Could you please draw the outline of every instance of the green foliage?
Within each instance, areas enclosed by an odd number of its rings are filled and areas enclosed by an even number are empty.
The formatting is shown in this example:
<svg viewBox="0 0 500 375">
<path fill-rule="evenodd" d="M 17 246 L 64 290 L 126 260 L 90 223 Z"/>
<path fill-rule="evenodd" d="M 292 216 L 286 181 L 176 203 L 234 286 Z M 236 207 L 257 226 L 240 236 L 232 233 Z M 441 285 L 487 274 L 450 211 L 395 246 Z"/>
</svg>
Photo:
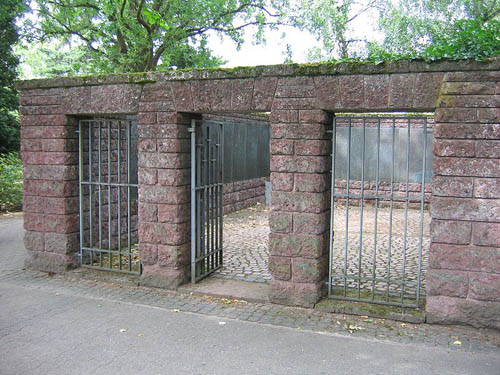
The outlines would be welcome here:
<svg viewBox="0 0 500 375">
<path fill-rule="evenodd" d="M 13 152 L 14 153 L 0 154 L 0 211 L 9 210 L 16 210 L 21 209 L 22 205 L 23 192 L 22 169 L 22 162 L 20 159 L 18 154 Z"/>
<path fill-rule="evenodd" d="M 490 57 L 500 56 L 500 21 L 492 20 L 485 24 L 475 20 L 460 20 L 455 22 L 449 32 L 440 34 L 433 37 L 432 43 L 421 51 L 416 50 L 406 53 L 392 53 L 377 45 L 371 45 L 371 50 L 368 59 L 370 61 L 379 62 L 406 59 L 422 59 L 426 61 L 433 61 L 441 59 L 457 60 L 462 59 L 468 59 L 483 60 Z"/>
<path fill-rule="evenodd" d="M 426 48 L 421 57 L 429 61 L 445 58 L 454 60 L 461 59 L 472 59 L 481 60 L 490 57 L 500 55 L 500 22 L 495 20 L 490 21 L 485 24 L 475 20 L 461 20 L 456 22 L 453 30 L 447 34 L 436 36 L 433 44 Z"/>
<path fill-rule="evenodd" d="M 21 60 L 20 79 L 45 78 L 63 76 L 70 76 L 95 73 L 92 69 L 93 65 L 89 58 L 87 51 L 83 46 L 75 46 L 70 48 L 61 42 L 39 42 L 26 46 L 20 45 L 16 47 L 16 53 L 20 56 Z"/>
<path fill-rule="evenodd" d="M 262 37 L 262 31 L 265 24 L 278 22 L 279 14 L 273 14 L 268 10 L 272 2 L 276 1 L 274 8 L 284 6 L 285 1 L 269 0 L 66 0 L 32 0 L 31 7 L 36 15 L 37 24 L 32 25 L 29 18 L 25 18 L 26 40 L 61 40 L 68 43 L 84 46 L 86 62 L 90 70 L 103 73 L 118 72 L 138 72 L 155 70 L 159 67 L 165 68 L 210 67 L 220 64 L 221 60 L 212 56 L 211 52 L 206 47 L 206 42 L 209 32 L 228 36 L 240 45 L 243 41 L 243 29 L 252 25 L 258 28 L 257 36 Z"/>
<path fill-rule="evenodd" d="M 22 10 L 23 2 L 20 0 L 3 0 L 0 3 L 0 153 L 19 149 L 19 128 L 18 119 L 16 113 L 18 105 L 18 100 L 17 93 L 14 87 L 14 81 L 17 75 L 16 68 L 18 64 L 18 60 L 13 51 L 12 46 L 18 41 L 18 34 L 15 22 L 16 18 Z"/>
</svg>

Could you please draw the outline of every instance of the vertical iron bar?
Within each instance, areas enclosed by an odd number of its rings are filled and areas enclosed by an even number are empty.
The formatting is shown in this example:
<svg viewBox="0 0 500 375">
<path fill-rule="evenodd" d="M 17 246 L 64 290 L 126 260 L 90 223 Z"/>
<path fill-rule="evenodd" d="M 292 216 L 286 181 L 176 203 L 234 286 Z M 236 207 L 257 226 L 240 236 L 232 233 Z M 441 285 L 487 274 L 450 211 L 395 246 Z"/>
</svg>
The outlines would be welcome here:
<svg viewBox="0 0 500 375">
<path fill-rule="evenodd" d="M 395 120 L 393 117 L 392 122 L 392 160 L 391 177 L 390 200 L 390 209 L 389 226 L 388 249 L 387 275 L 387 289 L 386 300 L 389 301 L 390 289 L 390 284 L 391 262 L 392 244 L 393 210 L 394 186 L 395 164 Z"/>
<path fill-rule="evenodd" d="M 214 174 L 215 166 L 214 159 L 215 145 L 217 141 L 217 135 L 215 132 L 216 129 L 214 125 L 211 125 L 211 136 L 210 159 L 210 175 L 209 177 L 210 181 L 209 185 L 210 185 L 210 222 L 211 240 L 210 247 L 211 247 L 210 251 L 211 255 L 209 257 L 209 272 L 214 269 L 214 242 L 215 238 L 214 234 L 214 220 L 215 222 L 214 213 L 214 205 L 215 187 Z"/>
<path fill-rule="evenodd" d="M 197 237 L 196 257 L 201 256 L 204 238 L 203 228 L 204 230 L 202 216 L 204 212 L 203 199 L 203 193 L 201 189 L 202 185 L 202 163 L 204 150 L 203 145 L 204 140 L 202 135 L 198 133 L 199 137 L 199 140 L 197 140 L 196 149 L 196 185 L 197 189 L 196 194 L 196 203 Z M 196 271 L 198 277 L 201 270 L 200 262 L 196 260 Z M 201 125 L 197 128 L 200 129 L 201 134 L 203 125 Z M 195 132 L 197 131 L 195 127 Z"/>
<path fill-rule="evenodd" d="M 98 126 L 98 198 L 99 202 L 98 213 L 99 231 L 98 229 L 99 237 L 99 249 L 103 250 L 102 249 L 102 227 L 101 214 L 102 208 L 101 210 L 102 205 L 101 192 L 101 165 L 102 161 L 101 156 L 101 135 L 102 121 L 99 121 Z M 103 255 L 100 251 L 99 255 L 100 263 L 101 268 L 103 265 Z"/>
<path fill-rule="evenodd" d="M 401 299 L 401 303 L 404 304 L 404 300 L 406 277 L 406 266 L 407 244 L 407 233 L 408 223 L 409 189 L 408 185 L 409 183 L 410 154 L 410 142 L 411 140 L 410 119 L 408 119 L 407 126 L 407 149 L 406 172 L 406 185 L 405 198 L 405 214 L 403 246 L 403 253 L 402 276 Z"/>
<path fill-rule="evenodd" d="M 345 234 L 345 239 L 344 262 L 344 298 L 347 294 L 347 271 L 348 254 L 348 250 L 349 218 L 349 207 L 350 185 L 350 170 L 351 148 L 351 127 L 352 125 L 350 117 L 348 123 L 348 142 L 347 161 L 346 196 L 346 211 Z"/>
<path fill-rule="evenodd" d="M 213 154 L 214 162 L 214 170 L 213 172 L 214 176 L 213 180 L 214 186 L 214 205 L 213 209 L 214 221 L 214 231 L 215 229 L 214 238 L 214 253 L 212 256 L 212 261 L 213 267 L 215 270 L 218 266 L 217 258 L 219 246 L 219 228 L 218 207 L 219 203 L 218 199 L 219 195 L 218 174 L 218 170 L 219 166 L 218 163 L 218 159 L 219 151 L 218 153 L 219 143 L 219 127 L 217 123 L 214 127 L 215 132 L 216 136 L 215 139 L 214 156 Z"/>
<path fill-rule="evenodd" d="M 379 182 L 380 160 L 380 133 L 381 131 L 380 117 L 377 122 L 377 145 L 376 168 L 376 176 L 375 209 L 374 232 L 374 246 L 373 263 L 372 286 L 372 301 L 375 297 L 375 290 L 376 286 L 375 281 L 376 277 L 377 245 L 378 216 L 378 206 Z"/>
<path fill-rule="evenodd" d="M 220 221 L 220 243 L 219 262 L 219 266 L 222 267 L 224 263 L 224 201 L 224 193 L 225 165 L 225 129 L 223 124 L 221 124 L 220 147 L 220 164 L 221 162 L 220 177 L 219 175 L 221 187 L 220 194 L 220 205 L 219 209 Z"/>
<path fill-rule="evenodd" d="M 196 122 L 193 118 L 191 121 L 191 130 L 190 128 L 191 135 L 191 282 L 195 284 L 196 278 L 196 242 L 197 240 L 196 235 L 197 231 L 196 218 L 196 175 L 196 136 L 195 130 Z"/>
<path fill-rule="evenodd" d="M 84 226 L 83 221 L 84 223 L 83 202 L 83 183 L 82 185 L 83 177 L 83 144 L 82 139 L 83 135 L 82 131 L 82 119 L 78 122 L 78 126 L 79 158 L 79 203 L 80 235 L 79 233 L 80 241 L 80 264 L 83 264 L 83 252 L 82 248 L 84 247 Z"/>
<path fill-rule="evenodd" d="M 210 263 L 210 254 L 212 250 L 211 245 L 212 238 L 211 237 L 211 174 L 211 151 L 212 145 L 211 140 L 212 134 L 210 125 L 207 125 L 207 144 L 206 175 L 207 197 L 206 225 L 207 235 L 207 250 L 205 259 L 206 265 L 205 273 L 207 273 L 211 270 Z"/>
<path fill-rule="evenodd" d="M 108 258 L 111 265 L 112 263 L 112 251 L 111 253 L 112 245 L 112 217 L 111 194 L 111 130 L 111 120 L 108 120 L 107 124 L 108 130 L 107 158 L 107 178 L 108 184 L 107 188 L 108 194 L 108 251 L 109 249 Z"/>
<path fill-rule="evenodd" d="M 131 181 L 130 180 L 130 150 L 131 146 L 130 133 L 130 129 L 132 121 L 129 120 L 125 122 L 126 124 L 126 164 L 127 172 L 126 170 L 127 182 L 127 234 L 128 264 L 128 268 L 130 272 L 132 269 L 131 244 L 131 227 L 130 229 L 131 222 L 130 192 L 131 194 L 130 185 Z"/>
<path fill-rule="evenodd" d="M 94 123 L 92 120 L 89 124 L 89 170 L 88 175 L 90 184 L 89 185 L 89 219 L 90 217 L 89 224 L 89 240 L 90 242 L 89 247 L 92 248 L 94 247 L 93 238 L 93 231 L 92 233 L 93 227 L 92 225 L 93 221 L 93 212 L 92 208 L 93 204 L 92 200 L 93 198 L 92 193 L 93 189 L 92 180 L 92 155 L 93 151 L 92 138 L 92 131 L 93 133 L 92 127 Z M 90 254 L 90 263 L 92 266 L 94 262 L 93 255 L 94 252 L 91 249 Z"/>
<path fill-rule="evenodd" d="M 361 191 L 360 214 L 360 231 L 359 238 L 360 244 L 359 242 L 358 259 L 358 298 L 361 298 L 361 268 L 362 260 L 363 238 L 363 222 L 364 198 L 365 162 L 366 137 L 366 120 L 367 119 L 363 118 L 362 146 L 362 159 L 361 182 Z"/>
<path fill-rule="evenodd" d="M 203 175 L 202 179 L 203 191 L 203 202 L 202 225 L 202 230 L 203 242 L 202 251 L 200 255 L 203 256 L 206 254 L 208 239 L 207 226 L 206 209 L 208 205 L 207 198 L 208 198 L 207 185 L 207 162 L 208 134 L 207 136 L 208 130 L 206 124 L 202 123 L 202 133 L 203 155 L 202 159 L 203 167 Z M 200 276 L 206 272 L 206 258 L 200 259 Z"/>
<path fill-rule="evenodd" d="M 333 261 L 333 250 L 335 214 L 335 203 L 334 205 L 335 197 L 335 178 L 336 156 L 336 138 L 337 124 L 337 120 L 335 117 L 333 120 L 333 129 L 332 152 L 332 163 L 331 186 L 331 201 L 330 207 L 331 211 L 330 230 L 329 258 L 329 267 L 328 290 L 329 297 L 332 293 L 332 283 Z"/>
<path fill-rule="evenodd" d="M 117 178 L 118 183 L 117 192 L 117 231 L 118 243 L 119 265 L 119 269 L 122 270 L 122 263 L 121 240 L 121 185 L 120 187 L 121 181 L 121 120 L 116 121 L 118 125 L 117 148 L 118 153 L 117 158 L 118 173 Z M 110 268 L 113 268 L 111 262 L 110 264 Z"/>
<path fill-rule="evenodd" d="M 424 143 L 422 173 L 421 187 L 422 191 L 421 199 L 420 216 L 420 223 L 419 242 L 418 255 L 417 288 L 417 300 L 416 302 L 417 306 L 420 306 L 420 295 L 421 293 L 420 288 L 421 278 L 422 256 L 423 239 L 424 217 L 425 195 L 425 184 L 426 164 L 427 142 L 427 118 L 424 118 L 424 127 L 423 131 Z"/>
</svg>

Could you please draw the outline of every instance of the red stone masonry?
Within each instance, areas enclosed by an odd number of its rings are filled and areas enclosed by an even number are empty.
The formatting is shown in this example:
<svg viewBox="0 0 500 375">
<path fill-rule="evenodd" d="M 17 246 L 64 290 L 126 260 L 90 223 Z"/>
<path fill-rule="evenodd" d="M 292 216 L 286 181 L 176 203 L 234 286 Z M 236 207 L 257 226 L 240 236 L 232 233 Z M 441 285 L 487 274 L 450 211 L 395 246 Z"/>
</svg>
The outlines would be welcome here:
<svg viewBox="0 0 500 375">
<path fill-rule="evenodd" d="M 427 278 L 428 282 L 427 313 L 430 322 L 455 322 L 489 327 L 500 328 L 500 134 L 500 72 L 491 72 L 447 73 L 444 78 L 436 112 L 436 122 L 434 150 L 435 158 L 434 164 L 435 178 L 432 206 L 432 241 Z"/>
<path fill-rule="evenodd" d="M 331 152 L 330 133 L 332 114 L 340 112 L 398 111 L 435 111 L 435 180 L 431 201 L 433 222 L 428 285 L 427 313 L 430 321 L 466 323 L 481 326 L 500 327 L 500 192 L 500 108 L 500 59 L 486 63 L 468 61 L 427 63 L 403 61 L 383 64 L 336 64 L 267 66 L 226 70 L 186 71 L 53 79 L 19 82 L 25 186 L 25 238 L 29 256 L 26 265 L 41 270 L 61 271 L 77 265 L 75 254 L 78 250 L 78 181 L 76 119 L 86 116 L 137 114 L 139 134 L 139 247 L 144 270 L 140 280 L 143 284 L 174 289 L 188 280 L 190 215 L 189 200 L 190 149 L 188 128 L 191 120 L 205 113 L 237 113 L 270 112 L 272 204 L 270 218 L 270 268 L 272 275 L 270 298 L 273 302 L 312 307 L 324 294 L 328 261 Z"/>
</svg>

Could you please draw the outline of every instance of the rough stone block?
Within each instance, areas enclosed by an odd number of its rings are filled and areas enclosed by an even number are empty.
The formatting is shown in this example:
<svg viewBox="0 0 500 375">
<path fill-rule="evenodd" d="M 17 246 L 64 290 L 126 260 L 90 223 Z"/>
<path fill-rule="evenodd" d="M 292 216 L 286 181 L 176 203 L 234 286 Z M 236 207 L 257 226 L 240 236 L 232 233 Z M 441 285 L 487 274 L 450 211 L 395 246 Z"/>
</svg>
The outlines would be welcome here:
<svg viewBox="0 0 500 375">
<path fill-rule="evenodd" d="M 301 213 L 293 213 L 293 232 L 296 234 L 322 234 L 329 229 L 330 221 L 330 213 L 331 212 L 327 211 L 319 214 Z"/>
<path fill-rule="evenodd" d="M 320 281 L 324 279 L 326 275 L 328 266 L 328 256 L 324 256 L 316 259 L 304 258 L 292 258 L 292 279 L 294 283 L 315 283 Z"/>
<path fill-rule="evenodd" d="M 158 259 L 158 245 L 154 244 L 144 243 L 140 243 L 139 246 L 140 259 L 143 266 L 153 265 L 157 263 Z"/>
<path fill-rule="evenodd" d="M 252 109 L 259 111 L 270 111 L 277 85 L 277 78 L 271 77 L 262 77 L 260 78 L 256 78 L 254 82 L 254 89 L 253 94 Z"/>
<path fill-rule="evenodd" d="M 431 223 L 431 238 L 432 242 L 436 243 L 457 244 L 462 244 L 464 245 L 469 244 L 471 237 L 472 226 L 471 222 L 465 221 L 453 221 L 441 220 L 433 219 Z"/>
<path fill-rule="evenodd" d="M 25 231 L 24 236 L 24 245 L 27 250 L 34 251 L 44 251 L 45 246 L 44 239 L 44 232 Z"/>
<path fill-rule="evenodd" d="M 468 274 L 469 273 L 455 270 L 429 269 L 426 274 L 427 284 L 427 294 L 430 296 L 440 295 L 465 298 L 467 295 L 469 287 L 469 279 Z"/>
<path fill-rule="evenodd" d="M 433 151 L 434 155 L 439 156 L 469 157 L 473 157 L 475 154 L 475 142 L 467 140 L 437 140 L 433 142 Z"/>
<path fill-rule="evenodd" d="M 189 245 L 174 246 L 164 245 L 158 245 L 158 262 L 159 266 L 164 267 L 169 267 L 179 269 L 184 269 L 187 264 L 188 266 L 190 259 L 190 249 Z"/>
<path fill-rule="evenodd" d="M 433 167 L 435 175 L 454 176 L 481 177 L 498 177 L 500 174 L 500 159 L 489 159 L 467 158 L 439 157 L 434 159 Z"/>
<path fill-rule="evenodd" d="M 276 233 L 292 233 L 293 223 L 292 213 L 275 211 L 270 211 L 269 222 L 271 232 Z"/>
<path fill-rule="evenodd" d="M 146 286 L 168 289 L 175 290 L 182 284 L 188 281 L 187 270 L 183 269 L 176 269 L 164 267 L 160 267 L 156 265 L 152 266 L 145 266 L 140 280 L 140 284 Z"/>
<path fill-rule="evenodd" d="M 299 284 L 288 281 L 276 280 L 272 280 L 270 284 L 269 298 L 271 302 L 280 304 L 312 308 L 318 300 L 325 294 L 325 289 L 321 283 L 315 283 L 311 284 L 307 283 L 303 283 Z"/>
<path fill-rule="evenodd" d="M 472 243 L 476 245 L 483 246 L 489 246 L 496 247 L 500 248 L 500 223 L 495 223 L 473 222 L 472 225 Z"/>
<path fill-rule="evenodd" d="M 500 141 L 488 140 L 477 140 L 475 146 L 475 153 L 476 157 L 487 158 L 500 158 Z"/>
<path fill-rule="evenodd" d="M 434 196 L 462 197 L 472 197 L 473 191 L 473 178 L 465 177 L 455 177 L 435 176 L 432 186 Z"/>
<path fill-rule="evenodd" d="M 300 257 L 305 258 L 316 259 L 322 256 L 328 252 L 327 246 L 328 242 L 325 234 L 317 235 L 289 234 L 285 234 L 271 233 L 269 239 L 269 246 L 270 254 L 276 256 Z"/>
<path fill-rule="evenodd" d="M 486 273 L 475 273 L 471 272 L 469 278 L 470 280 L 469 297 L 476 300 L 489 301 L 500 302 L 500 274 Z"/>
<path fill-rule="evenodd" d="M 464 324 L 471 325 L 475 327 L 482 327 L 500 329 L 500 303 L 496 302 L 474 301 L 476 300 L 442 296 L 428 296 L 426 300 L 426 319 L 428 323 L 449 324 Z"/>
<path fill-rule="evenodd" d="M 271 155 L 292 155 L 294 152 L 294 147 L 293 149 L 294 142 L 293 140 L 281 139 L 271 139 L 270 144 L 270 151 Z"/>
<path fill-rule="evenodd" d="M 272 186 L 272 190 L 275 191 L 292 191 L 294 182 L 294 177 L 293 173 L 283 173 L 271 172 L 270 179 Z"/>
<path fill-rule="evenodd" d="M 468 246 L 436 243 L 432 243 L 429 252 L 429 267 L 435 269 L 442 269 L 466 271 L 471 270 L 473 263 L 473 255 Z"/>
<path fill-rule="evenodd" d="M 181 186 L 190 184 L 191 173 L 191 169 L 185 168 L 187 169 L 158 169 L 158 181 L 160 185 L 169 186 Z"/>
<path fill-rule="evenodd" d="M 475 178 L 474 181 L 474 197 L 479 198 L 500 198 L 500 178 L 489 178 L 485 179 L 481 178 Z"/>
<path fill-rule="evenodd" d="M 287 257 L 273 256 L 269 256 L 269 270 L 274 280 L 290 280 L 291 276 L 291 258 Z"/>
<path fill-rule="evenodd" d="M 320 213 L 329 208 L 329 200 L 327 194 L 323 193 L 288 192 L 273 191 L 271 194 L 271 209 L 273 210 L 291 212 L 299 212 Z"/>
<path fill-rule="evenodd" d="M 330 174 L 326 173 L 322 174 L 298 173 L 295 173 L 294 177 L 295 187 L 295 191 L 300 192 L 314 192 L 319 193 L 323 192 L 327 190 L 330 183 Z"/>
<path fill-rule="evenodd" d="M 62 254 L 70 254 L 79 252 L 79 243 L 80 239 L 79 237 L 79 233 L 64 234 L 54 233 L 45 233 L 44 237 L 45 241 L 45 252 L 52 252 Z"/>
<path fill-rule="evenodd" d="M 431 214 L 433 218 L 447 220 L 462 220 L 494 222 L 500 222 L 500 200 L 494 199 L 489 199 L 451 198 L 434 196 L 431 207 Z"/>
<path fill-rule="evenodd" d="M 24 263 L 25 267 L 31 269 L 39 271 L 59 273 L 67 271 L 78 267 L 78 262 L 75 256 L 71 255 L 66 255 L 55 253 L 35 251 L 28 251 L 28 255 Z"/>
<path fill-rule="evenodd" d="M 331 142 L 323 140 L 294 140 L 295 148 L 295 154 L 298 155 L 321 156 L 326 155 L 330 155 L 332 151 L 331 150 Z"/>
<path fill-rule="evenodd" d="M 154 203 L 148 203 L 140 202 L 138 206 L 139 218 L 140 221 L 151 222 L 157 222 L 158 220 L 158 205 Z"/>
<path fill-rule="evenodd" d="M 385 109 L 388 107 L 389 99 L 389 75 L 383 74 L 385 75 L 364 75 L 364 108 L 372 108 Z"/>
</svg>

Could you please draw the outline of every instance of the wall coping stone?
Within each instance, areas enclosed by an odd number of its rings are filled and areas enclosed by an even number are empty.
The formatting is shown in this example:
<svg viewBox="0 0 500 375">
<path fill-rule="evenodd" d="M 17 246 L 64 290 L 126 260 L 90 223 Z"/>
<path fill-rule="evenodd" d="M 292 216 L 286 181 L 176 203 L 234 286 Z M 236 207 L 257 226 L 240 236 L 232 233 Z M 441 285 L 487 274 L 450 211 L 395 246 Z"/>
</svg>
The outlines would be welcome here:
<svg viewBox="0 0 500 375">
<path fill-rule="evenodd" d="M 492 58 L 482 62 L 471 60 L 441 60 L 431 63 L 420 60 L 411 60 L 389 61 L 380 63 L 364 62 L 330 62 L 307 64 L 290 64 L 227 68 L 196 69 L 180 70 L 171 70 L 152 72 L 129 73 L 84 76 L 70 77 L 60 77 L 44 79 L 22 80 L 16 82 L 16 88 L 20 91 L 24 90 L 63 87 L 94 86 L 124 84 L 142 84 L 169 81 L 208 80 L 223 79 L 236 79 L 269 77 L 340 75 L 413 73 L 436 72 L 471 71 L 500 71 L 500 58 Z"/>
</svg>

